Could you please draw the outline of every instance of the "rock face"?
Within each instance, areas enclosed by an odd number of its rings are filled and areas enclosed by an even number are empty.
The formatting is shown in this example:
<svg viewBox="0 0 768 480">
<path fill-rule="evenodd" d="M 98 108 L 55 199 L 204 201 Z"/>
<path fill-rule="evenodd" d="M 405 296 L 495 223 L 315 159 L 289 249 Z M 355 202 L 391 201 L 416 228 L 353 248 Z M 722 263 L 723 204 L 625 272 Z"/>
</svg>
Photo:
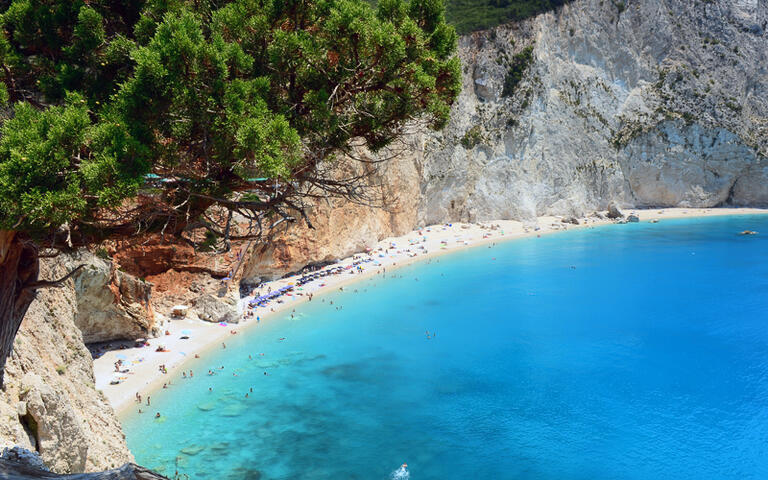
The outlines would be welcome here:
<svg viewBox="0 0 768 480">
<path fill-rule="evenodd" d="M 761 1 L 716 0 L 709 2 L 638 0 L 622 2 L 623 10 L 610 1 L 578 0 L 560 9 L 517 24 L 461 38 L 460 51 L 464 66 L 464 87 L 447 129 L 427 139 L 419 219 L 421 223 L 498 218 L 524 218 L 545 214 L 579 215 L 617 203 L 623 206 L 665 206 L 768 205 L 768 70 L 768 37 L 764 31 L 768 3 Z M 518 54 L 531 46 L 531 60 L 512 96 L 503 96 L 506 74 Z"/>
<path fill-rule="evenodd" d="M 77 315 L 77 299 L 73 281 L 69 279 L 63 288 L 41 290 L 25 317 L 15 341 L 13 353 L 7 365 L 5 391 L 0 391 L 0 447 L 19 445 L 29 450 L 38 452 L 48 468 L 55 472 L 63 473 L 105 470 L 134 460 L 126 446 L 121 428 L 111 407 L 101 393 L 94 389 L 93 365 L 90 354 L 83 344 L 83 336 L 75 322 Z M 41 278 L 58 278 L 79 263 L 72 259 L 63 256 L 42 264 Z"/>
<path fill-rule="evenodd" d="M 463 90 L 453 108 L 449 124 L 442 132 L 417 134 L 408 139 L 409 148 L 381 173 L 381 181 L 399 200 L 392 211 L 345 205 L 329 209 L 322 205 L 312 214 L 317 227 L 313 232 L 301 224 L 285 232 L 273 245 L 255 249 L 246 266 L 246 279 L 272 278 L 313 263 L 347 256 L 378 240 L 425 224 L 496 219 L 529 219 L 539 215 L 580 216 L 615 204 L 623 208 L 651 206 L 708 207 L 725 205 L 768 206 L 768 2 L 761 0 L 627 0 L 576 0 L 561 8 L 525 21 L 462 37 L 458 47 L 463 66 Z M 522 80 L 512 88 L 505 89 L 509 70 L 522 65 Z"/>
<path fill-rule="evenodd" d="M 376 243 L 382 237 L 403 234 L 411 230 L 418 220 L 418 210 L 421 173 L 419 169 L 424 148 L 422 136 L 412 135 L 401 145 L 393 147 L 402 153 L 379 165 L 379 169 L 369 179 L 371 189 L 375 192 L 374 207 L 335 200 L 316 203 L 309 213 L 314 228 L 309 228 L 305 222 L 301 221 L 289 225 L 268 242 L 255 245 L 249 251 L 240 276 L 246 284 L 257 284 L 261 281 L 278 278 L 289 272 L 295 272 L 308 265 L 334 261 L 360 251 Z"/>
<path fill-rule="evenodd" d="M 220 322 L 239 323 L 240 318 L 237 311 L 237 307 L 235 301 L 227 297 L 219 298 L 211 294 L 205 293 L 195 300 L 195 305 L 193 310 L 201 320 L 214 323 Z"/>
<path fill-rule="evenodd" d="M 152 336 L 154 327 L 154 316 L 150 302 L 151 284 L 118 270 L 112 262 L 87 252 L 80 252 L 74 256 L 73 261 L 87 265 L 73 277 L 77 304 L 75 323 L 82 333 L 83 340 L 87 343 L 126 339 L 130 340 L 142 337 Z"/>
</svg>

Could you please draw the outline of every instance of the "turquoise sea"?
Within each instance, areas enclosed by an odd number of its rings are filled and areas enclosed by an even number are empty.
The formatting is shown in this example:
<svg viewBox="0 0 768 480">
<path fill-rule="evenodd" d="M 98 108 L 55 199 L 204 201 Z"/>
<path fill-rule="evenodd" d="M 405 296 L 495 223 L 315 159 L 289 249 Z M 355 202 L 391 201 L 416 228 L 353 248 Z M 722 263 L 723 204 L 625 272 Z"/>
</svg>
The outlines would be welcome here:
<svg viewBox="0 0 768 480">
<path fill-rule="evenodd" d="M 676 220 L 610 226 L 501 243 L 492 248 L 479 247 L 396 270 L 301 306 L 293 320 L 288 313 L 232 338 L 226 350 L 216 350 L 190 366 L 196 371 L 193 380 L 173 379 L 173 387 L 153 395 L 151 412 L 123 418 L 128 443 L 138 462 L 172 476 L 176 470 L 194 479 L 388 479 L 403 462 L 408 462 L 411 480 L 484 479 L 768 479 L 768 216 Z M 762 232 L 752 236 L 737 235 L 745 228 Z M 225 366 L 213 377 L 204 373 Z"/>
</svg>

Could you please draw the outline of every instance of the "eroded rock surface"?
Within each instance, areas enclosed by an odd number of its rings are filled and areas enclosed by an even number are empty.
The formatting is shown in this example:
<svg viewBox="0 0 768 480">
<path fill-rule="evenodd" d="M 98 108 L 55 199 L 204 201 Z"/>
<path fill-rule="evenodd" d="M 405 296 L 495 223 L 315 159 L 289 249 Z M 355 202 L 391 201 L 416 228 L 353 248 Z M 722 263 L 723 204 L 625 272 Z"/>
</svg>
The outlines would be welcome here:
<svg viewBox="0 0 768 480">
<path fill-rule="evenodd" d="M 84 342 L 89 343 L 125 339 L 129 340 L 151 336 L 155 327 L 154 316 L 150 300 L 151 296 L 151 284 L 117 269 L 113 262 L 87 252 L 80 252 L 73 257 L 72 262 L 81 263 L 86 266 L 73 276 L 77 307 L 75 322 L 82 333 Z"/>
<path fill-rule="evenodd" d="M 84 345 L 83 336 L 76 324 L 77 304 L 74 282 L 70 279 L 63 288 L 41 290 L 25 317 L 15 341 L 13 352 L 7 365 L 5 390 L 0 392 L 0 447 L 19 445 L 29 450 L 38 452 L 48 468 L 59 473 L 106 470 L 134 460 L 127 448 L 119 422 L 103 394 L 94 388 L 93 366 L 90 354 Z M 77 264 L 76 260 L 62 256 L 52 261 L 44 261 L 41 270 L 41 278 L 59 278 Z"/>
</svg>

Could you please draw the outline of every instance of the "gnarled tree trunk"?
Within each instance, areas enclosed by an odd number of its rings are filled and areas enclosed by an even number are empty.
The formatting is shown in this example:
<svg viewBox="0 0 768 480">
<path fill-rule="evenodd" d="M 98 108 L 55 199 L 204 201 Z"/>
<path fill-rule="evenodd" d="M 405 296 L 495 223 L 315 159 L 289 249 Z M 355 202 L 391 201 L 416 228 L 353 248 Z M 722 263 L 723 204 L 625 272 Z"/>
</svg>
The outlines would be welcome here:
<svg viewBox="0 0 768 480">
<path fill-rule="evenodd" d="M 38 281 L 39 267 L 38 249 L 35 244 L 27 239 L 17 232 L 0 230 L 0 388 L 4 387 L 3 383 L 6 360 L 10 356 L 16 334 L 26 313 L 29 306 L 35 297 L 35 290 L 33 286 Z"/>
</svg>

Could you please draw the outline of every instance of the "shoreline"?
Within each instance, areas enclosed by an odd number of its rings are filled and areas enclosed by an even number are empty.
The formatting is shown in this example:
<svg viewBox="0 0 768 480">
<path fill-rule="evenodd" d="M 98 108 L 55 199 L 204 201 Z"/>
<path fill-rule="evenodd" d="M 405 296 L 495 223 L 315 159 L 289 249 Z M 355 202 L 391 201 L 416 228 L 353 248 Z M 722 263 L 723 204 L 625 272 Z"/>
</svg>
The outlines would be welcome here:
<svg viewBox="0 0 768 480">
<path fill-rule="evenodd" d="M 579 218 L 579 225 L 560 222 L 562 217 L 544 216 L 530 222 L 510 221 L 489 221 L 470 224 L 462 223 L 428 226 L 397 237 L 389 237 L 377 242 L 370 253 L 355 254 L 320 270 L 350 265 L 358 258 L 373 258 L 371 262 L 361 264 L 362 271 L 354 274 L 354 269 L 307 283 L 302 288 L 302 292 L 294 291 L 292 296 L 283 296 L 280 303 L 253 309 L 253 317 L 242 319 L 242 313 L 247 303 L 253 297 L 244 297 L 237 302 L 242 321 L 237 324 L 221 325 L 188 318 L 175 321 L 157 313 L 161 329 L 170 333 L 147 340 L 151 347 L 118 349 L 108 351 L 94 361 L 95 388 L 103 393 L 121 419 L 139 405 L 135 401 L 135 393 L 140 393 L 144 399 L 181 375 L 182 366 L 185 372 L 192 370 L 203 376 L 206 372 L 196 364 L 205 360 L 205 354 L 226 341 L 234 330 L 238 334 L 253 334 L 250 330 L 261 323 L 256 321 L 256 315 L 263 321 L 273 320 L 276 316 L 309 301 L 306 294 L 311 293 L 313 298 L 334 292 L 349 285 L 382 273 L 386 268 L 395 269 L 450 253 L 506 241 L 572 230 L 614 224 L 613 220 L 595 217 Z M 623 213 L 637 215 L 640 222 L 669 219 L 768 214 L 768 209 L 742 208 L 667 208 L 663 209 L 628 209 Z M 259 289 L 266 293 L 265 289 L 269 287 L 274 290 L 296 281 L 302 275 L 296 275 L 263 284 Z M 113 386 L 109 383 L 115 377 L 114 364 L 119 359 L 123 360 L 131 372 L 120 375 L 122 382 Z M 155 347 L 164 345 L 169 352 L 156 352 Z M 159 369 L 164 363 L 168 374 L 163 374 Z"/>
</svg>

